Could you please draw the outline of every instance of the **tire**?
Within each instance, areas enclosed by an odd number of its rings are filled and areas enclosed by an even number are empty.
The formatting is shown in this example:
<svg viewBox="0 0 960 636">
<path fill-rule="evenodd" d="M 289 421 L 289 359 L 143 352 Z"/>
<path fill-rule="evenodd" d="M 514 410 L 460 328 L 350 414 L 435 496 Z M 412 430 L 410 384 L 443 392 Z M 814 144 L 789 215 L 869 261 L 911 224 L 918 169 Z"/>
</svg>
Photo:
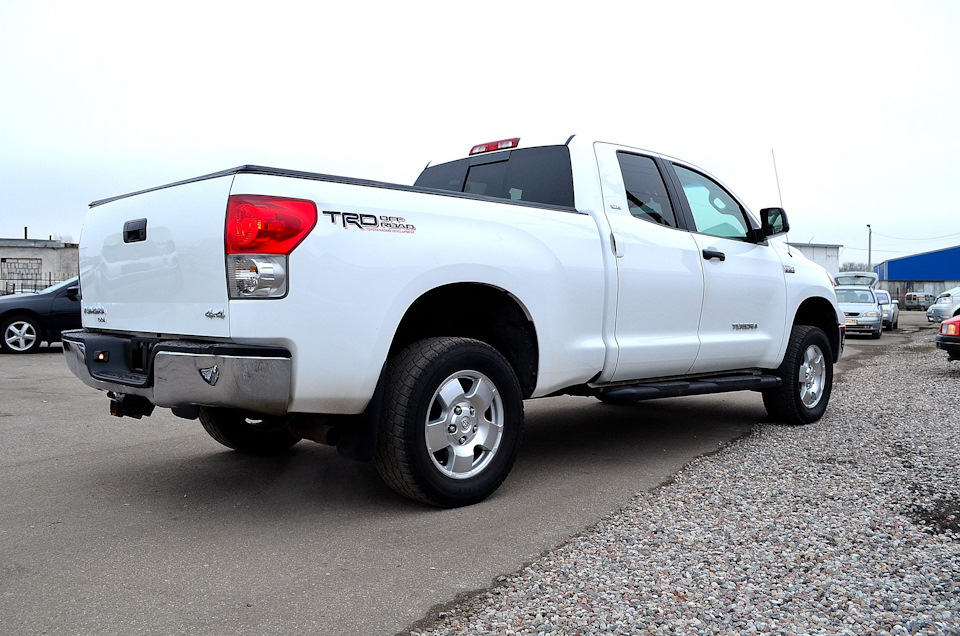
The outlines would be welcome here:
<svg viewBox="0 0 960 636">
<path fill-rule="evenodd" d="M 871 334 L 872 338 L 875 339 L 880 339 L 883 334 L 883 331 L 882 326 L 881 328 L 877 330 L 877 332 Z"/>
<path fill-rule="evenodd" d="M 235 409 L 204 407 L 200 407 L 199 418 L 203 427 L 212 438 L 226 447 L 251 455 L 271 455 L 283 453 L 301 439 L 289 433 L 288 426 L 294 416 L 265 416 Z"/>
<path fill-rule="evenodd" d="M 821 329 L 808 325 L 794 325 L 786 353 L 777 373 L 782 380 L 779 387 L 762 392 L 764 406 L 772 419 L 793 425 L 805 425 L 819 420 L 825 411 L 831 394 L 833 374 L 832 353 L 828 338 Z"/>
<path fill-rule="evenodd" d="M 449 508 L 474 504 L 488 497 L 502 484 L 514 464 L 522 438 L 523 410 L 521 391 L 514 370 L 500 353 L 485 343 L 471 339 L 443 337 L 418 341 L 397 354 L 388 366 L 375 461 L 378 472 L 387 484 L 399 494 L 430 505 Z"/>
<path fill-rule="evenodd" d="M 35 352 L 40 346 L 42 339 L 42 331 L 38 323 L 32 318 L 25 316 L 17 316 L 4 320 L 0 329 L 0 347 L 4 352 L 21 354 Z"/>
</svg>

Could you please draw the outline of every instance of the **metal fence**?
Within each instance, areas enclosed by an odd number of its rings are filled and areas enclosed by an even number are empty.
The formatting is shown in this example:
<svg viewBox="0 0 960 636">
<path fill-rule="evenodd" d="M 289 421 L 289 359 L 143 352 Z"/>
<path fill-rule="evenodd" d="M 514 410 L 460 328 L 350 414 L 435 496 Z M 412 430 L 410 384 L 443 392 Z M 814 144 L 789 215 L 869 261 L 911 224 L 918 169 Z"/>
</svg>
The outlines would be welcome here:
<svg viewBox="0 0 960 636">
<path fill-rule="evenodd" d="M 50 272 L 39 277 L 31 278 L 6 279 L 0 278 L 0 295 L 5 295 L 17 293 L 32 293 L 40 291 L 50 286 L 66 280 L 63 276 Z"/>
</svg>

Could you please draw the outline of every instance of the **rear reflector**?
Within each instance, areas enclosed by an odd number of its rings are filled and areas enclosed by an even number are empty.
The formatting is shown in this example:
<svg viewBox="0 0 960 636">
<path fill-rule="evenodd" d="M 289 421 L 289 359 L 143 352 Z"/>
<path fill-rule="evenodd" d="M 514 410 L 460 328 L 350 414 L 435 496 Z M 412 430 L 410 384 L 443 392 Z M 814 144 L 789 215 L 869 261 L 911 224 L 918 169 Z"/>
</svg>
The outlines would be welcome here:
<svg viewBox="0 0 960 636">
<path fill-rule="evenodd" d="M 225 245 L 227 254 L 239 254 L 248 253 L 288 255 L 306 237 L 316 224 L 318 215 L 315 203 L 307 200 L 257 195 L 234 195 L 229 197 L 225 229 Z"/>
<path fill-rule="evenodd" d="M 512 138 L 476 145 L 470 151 L 469 155 L 473 155 L 478 154 L 517 147 L 519 143 L 519 138 Z"/>
</svg>

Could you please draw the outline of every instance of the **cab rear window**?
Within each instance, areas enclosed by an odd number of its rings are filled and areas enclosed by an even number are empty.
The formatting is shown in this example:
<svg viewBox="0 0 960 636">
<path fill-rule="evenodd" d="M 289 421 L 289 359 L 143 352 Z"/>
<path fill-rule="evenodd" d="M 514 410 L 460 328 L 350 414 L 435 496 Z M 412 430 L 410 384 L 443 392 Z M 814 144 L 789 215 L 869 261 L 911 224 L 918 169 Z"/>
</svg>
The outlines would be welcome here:
<svg viewBox="0 0 960 636">
<path fill-rule="evenodd" d="M 426 168 L 415 182 L 416 186 L 497 198 L 502 199 L 574 208 L 574 193 L 569 151 L 566 146 L 546 146 L 480 155 Z"/>
</svg>

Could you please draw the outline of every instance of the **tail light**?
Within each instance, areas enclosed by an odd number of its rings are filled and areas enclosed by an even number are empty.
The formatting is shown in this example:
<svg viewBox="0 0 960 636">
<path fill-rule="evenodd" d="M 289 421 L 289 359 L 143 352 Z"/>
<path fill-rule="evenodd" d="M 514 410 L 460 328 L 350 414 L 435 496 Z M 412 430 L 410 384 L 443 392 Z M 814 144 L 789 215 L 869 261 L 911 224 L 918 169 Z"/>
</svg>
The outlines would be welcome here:
<svg viewBox="0 0 960 636">
<path fill-rule="evenodd" d="M 318 215 L 315 202 L 307 200 L 254 195 L 234 195 L 229 197 L 226 226 L 226 250 L 228 254 L 246 253 L 279 254 L 288 255 L 306 237 L 316 224 Z"/>
<path fill-rule="evenodd" d="M 230 299 L 259 298 L 280 298 L 287 294 L 288 256 L 310 232 L 317 223 L 317 209 L 314 202 L 307 200 L 257 195 L 232 195 L 228 202 L 225 231 L 226 266 Z"/>
</svg>

